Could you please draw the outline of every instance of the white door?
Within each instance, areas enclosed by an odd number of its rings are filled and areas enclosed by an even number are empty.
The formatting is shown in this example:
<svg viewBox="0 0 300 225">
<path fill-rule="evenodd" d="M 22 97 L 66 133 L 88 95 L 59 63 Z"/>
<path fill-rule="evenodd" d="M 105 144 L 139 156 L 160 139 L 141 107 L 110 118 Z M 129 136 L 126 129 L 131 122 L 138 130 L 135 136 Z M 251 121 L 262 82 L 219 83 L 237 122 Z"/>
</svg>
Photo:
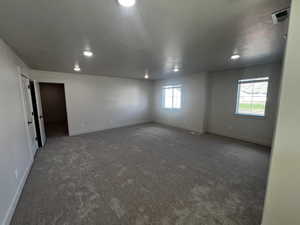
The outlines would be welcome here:
<svg viewBox="0 0 300 225">
<path fill-rule="evenodd" d="M 34 85 L 36 98 L 37 107 L 39 122 L 39 123 L 40 132 L 41 136 L 42 145 L 43 147 L 46 141 L 46 138 L 44 122 L 43 112 L 42 108 L 40 92 L 40 87 L 38 82 L 34 81 Z"/>
<path fill-rule="evenodd" d="M 22 76 L 22 88 L 24 99 L 24 104 L 27 122 L 28 135 L 29 143 L 33 156 L 34 156 L 38 148 L 38 144 L 36 138 L 36 133 L 34 117 L 33 112 L 33 108 L 31 94 L 30 87 L 30 83 L 29 79 Z"/>
</svg>

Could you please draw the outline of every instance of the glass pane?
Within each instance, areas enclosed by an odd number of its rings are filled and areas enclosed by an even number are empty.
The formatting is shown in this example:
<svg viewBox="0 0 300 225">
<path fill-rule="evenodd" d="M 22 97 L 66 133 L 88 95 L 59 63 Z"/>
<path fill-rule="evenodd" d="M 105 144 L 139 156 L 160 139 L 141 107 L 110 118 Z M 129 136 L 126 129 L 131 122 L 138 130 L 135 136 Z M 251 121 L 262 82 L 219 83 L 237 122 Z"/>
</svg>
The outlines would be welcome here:
<svg viewBox="0 0 300 225">
<path fill-rule="evenodd" d="M 252 113 L 255 114 L 260 115 L 264 115 L 265 113 L 265 109 L 267 97 L 268 83 L 269 82 L 257 82 L 259 83 L 254 83 L 253 93 L 252 106 Z"/>
<path fill-rule="evenodd" d="M 170 88 L 166 89 L 164 89 L 164 107 L 167 108 L 172 108 L 172 89 Z"/>
<path fill-rule="evenodd" d="M 173 108 L 179 109 L 180 107 L 181 109 L 181 88 L 174 88 L 173 104 Z"/>
<path fill-rule="evenodd" d="M 252 101 L 253 85 L 254 87 L 253 83 L 246 83 L 244 84 L 240 84 L 239 87 L 239 100 L 238 113 L 245 114 L 251 114 L 252 110 Z"/>
<path fill-rule="evenodd" d="M 264 116 L 265 114 L 265 108 L 267 99 L 268 81 L 264 82 L 242 83 L 239 84 L 239 95 L 237 113 L 243 114 L 256 115 Z"/>
<path fill-rule="evenodd" d="M 172 88 L 163 89 L 165 90 L 165 96 L 168 97 L 172 97 L 173 93 L 172 92 Z"/>
</svg>

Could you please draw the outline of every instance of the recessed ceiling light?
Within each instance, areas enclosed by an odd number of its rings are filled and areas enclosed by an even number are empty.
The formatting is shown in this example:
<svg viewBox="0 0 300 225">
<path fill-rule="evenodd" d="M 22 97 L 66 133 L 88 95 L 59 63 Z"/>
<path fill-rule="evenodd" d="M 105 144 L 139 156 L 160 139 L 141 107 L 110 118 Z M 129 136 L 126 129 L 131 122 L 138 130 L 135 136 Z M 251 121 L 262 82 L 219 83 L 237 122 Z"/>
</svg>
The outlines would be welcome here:
<svg viewBox="0 0 300 225">
<path fill-rule="evenodd" d="M 85 50 L 84 52 L 83 50 L 83 55 L 87 57 L 92 57 L 93 56 L 93 52 L 92 52 L 89 50 Z"/>
<path fill-rule="evenodd" d="M 81 67 L 80 69 L 79 65 L 75 65 L 74 67 L 74 71 L 79 72 L 81 71 Z"/>
<path fill-rule="evenodd" d="M 236 54 L 232 55 L 231 58 L 232 60 L 236 60 L 240 58 L 240 55 Z"/>
<path fill-rule="evenodd" d="M 149 79 L 148 70 L 146 70 L 144 78 L 147 79 Z"/>
<path fill-rule="evenodd" d="M 179 67 L 178 66 L 174 66 L 173 71 L 174 72 L 179 72 Z"/>
<path fill-rule="evenodd" d="M 126 7 L 132 7 L 136 4 L 136 0 L 118 0 L 118 2 L 121 6 Z"/>
</svg>

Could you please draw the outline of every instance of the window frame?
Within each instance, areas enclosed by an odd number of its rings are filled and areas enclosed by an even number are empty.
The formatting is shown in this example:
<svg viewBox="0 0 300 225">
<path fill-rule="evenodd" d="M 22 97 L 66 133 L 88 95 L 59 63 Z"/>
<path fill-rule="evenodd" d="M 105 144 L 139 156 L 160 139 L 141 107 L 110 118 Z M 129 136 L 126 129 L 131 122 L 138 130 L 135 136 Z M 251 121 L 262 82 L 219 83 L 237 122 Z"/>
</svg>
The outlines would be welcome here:
<svg viewBox="0 0 300 225">
<path fill-rule="evenodd" d="M 165 110 L 181 110 L 182 108 L 182 85 L 178 84 L 174 85 L 166 85 L 162 86 L 162 108 Z M 180 90 L 180 107 L 178 108 L 174 108 L 174 94 L 172 90 L 172 107 L 168 108 L 169 107 L 165 107 L 165 97 L 166 95 L 165 90 L 168 89 L 176 89 L 174 88 L 179 88 Z"/>
<path fill-rule="evenodd" d="M 236 101 L 235 109 L 234 114 L 235 116 L 252 118 L 265 119 L 267 116 L 268 103 L 269 95 L 270 82 L 270 78 L 269 76 L 265 76 L 263 77 L 257 77 L 251 78 L 239 79 L 237 82 Z M 255 114 L 249 113 L 241 113 L 239 112 L 240 98 L 240 84 L 249 83 L 259 83 L 261 82 L 268 82 L 268 86 L 267 89 L 265 106 L 264 115 Z"/>
</svg>

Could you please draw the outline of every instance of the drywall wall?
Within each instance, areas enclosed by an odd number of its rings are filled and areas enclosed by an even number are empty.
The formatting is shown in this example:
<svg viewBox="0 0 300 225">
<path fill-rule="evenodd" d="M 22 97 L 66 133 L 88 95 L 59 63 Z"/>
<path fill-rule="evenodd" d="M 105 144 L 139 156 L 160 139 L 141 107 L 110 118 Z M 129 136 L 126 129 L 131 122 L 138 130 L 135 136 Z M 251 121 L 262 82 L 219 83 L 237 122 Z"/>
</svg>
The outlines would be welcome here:
<svg viewBox="0 0 300 225">
<path fill-rule="evenodd" d="M 278 96 L 280 87 L 282 66 L 279 64 L 270 64 L 268 65 L 264 65 L 249 67 L 244 69 L 223 71 L 219 72 L 213 72 L 208 74 L 209 92 L 207 126 L 207 130 L 208 132 L 231 137 L 259 144 L 270 146 L 272 143 L 278 105 Z M 266 109 L 266 117 L 262 118 L 236 115 L 235 111 L 237 95 L 237 90 L 238 86 L 237 83 L 239 79 L 253 78 L 258 77 L 265 77 L 269 76 L 270 80 L 269 82 L 268 97 Z"/>
<path fill-rule="evenodd" d="M 183 77 L 170 79 L 159 81 L 155 81 L 154 88 L 154 99 L 153 116 L 155 121 L 159 123 L 166 124 L 172 126 L 190 130 L 196 131 L 201 133 L 204 132 L 205 118 L 206 109 L 207 89 L 207 77 L 206 73 L 200 73 L 202 74 L 187 75 Z M 163 98 L 163 94 L 162 87 L 168 85 L 176 85 L 178 84 L 182 85 L 182 108 L 177 110 L 172 110 L 162 108 Z"/>
<path fill-rule="evenodd" d="M 20 88 L 20 73 L 27 75 L 29 71 L 25 64 L 21 61 L 5 43 L 0 38 L 0 106 L 0 160 L 0 224 L 4 225 L 8 225 L 9 223 L 25 181 L 29 170 L 31 166 L 33 157 L 28 145 L 28 137 L 26 132 L 24 111 Z"/>
<path fill-rule="evenodd" d="M 300 1 L 292 1 L 290 23 L 286 54 L 284 64 L 283 76 L 281 92 L 277 127 L 272 154 L 271 164 L 269 176 L 263 221 L 262 225 L 280 225 L 284 224 L 291 225 L 296 225 L 300 224 L 300 201 L 299 197 L 300 185 L 300 162 L 300 149 L 299 145 L 300 135 L 299 127 L 300 123 L 300 105 L 299 101 L 300 91 L 299 87 L 300 81 L 300 77 L 299 73 L 300 69 L 300 53 L 299 49 L 300 31 Z"/>
<path fill-rule="evenodd" d="M 150 108 L 152 93 L 152 81 L 140 80 L 88 75 L 51 72 L 32 70 L 31 73 L 32 78 L 40 82 L 65 83 L 65 88 L 66 100 L 69 129 L 69 134 L 74 135 L 107 129 L 151 121 L 151 112 Z"/>
</svg>

